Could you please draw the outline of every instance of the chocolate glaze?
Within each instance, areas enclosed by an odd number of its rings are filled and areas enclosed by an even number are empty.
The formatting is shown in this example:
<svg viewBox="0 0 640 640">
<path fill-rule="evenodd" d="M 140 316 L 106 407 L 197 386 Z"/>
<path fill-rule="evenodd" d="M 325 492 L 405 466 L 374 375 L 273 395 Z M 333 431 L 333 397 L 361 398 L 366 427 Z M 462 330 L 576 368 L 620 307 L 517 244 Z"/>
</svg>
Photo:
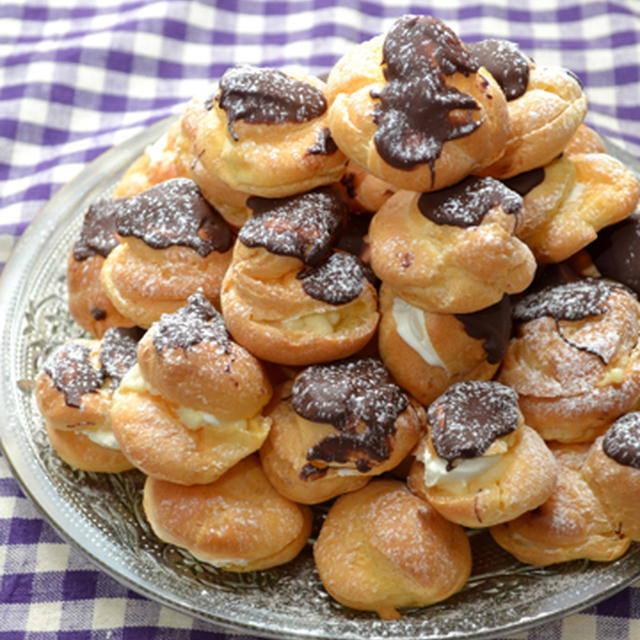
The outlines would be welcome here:
<svg viewBox="0 0 640 640">
<path fill-rule="evenodd" d="M 80 234 L 73 247 L 73 256 L 76 261 L 83 261 L 96 254 L 106 258 L 109 254 L 118 244 L 118 240 L 116 236 L 116 212 L 119 206 L 119 201 L 108 198 L 100 198 L 88 207 L 84 217 Z"/>
<path fill-rule="evenodd" d="M 107 330 L 102 339 L 99 354 L 104 376 L 110 378 L 113 391 L 120 385 L 122 379 L 127 372 L 137 361 L 136 355 L 138 342 L 144 334 L 144 330 L 138 327 L 125 328 L 121 327 L 115 327 Z"/>
<path fill-rule="evenodd" d="M 306 264 L 312 266 L 316 265 L 326 257 L 334 246 L 345 223 L 348 212 L 347 206 L 338 190 L 331 187 L 321 187 L 305 193 L 285 198 L 271 199 L 250 196 L 246 203 L 254 213 L 239 231 L 238 239 L 248 247 L 263 247 L 271 253 L 298 258 Z"/>
<path fill-rule="evenodd" d="M 322 115 L 327 110 L 327 102 L 321 90 L 306 82 L 297 80 L 276 69 L 262 69 L 246 65 L 230 68 L 221 78 L 217 97 L 218 105 L 227 113 L 228 129 L 234 140 L 239 140 L 232 124 L 240 119 L 253 124 L 273 124 L 306 122 Z"/>
<path fill-rule="evenodd" d="M 393 437 L 396 431 L 395 423 L 397 418 L 409 405 L 409 399 L 406 393 L 394 383 L 389 373 L 380 360 L 375 358 L 353 358 L 345 360 L 307 367 L 297 378 L 293 386 L 291 401 L 293 409 L 302 417 L 311 421 L 332 424 L 339 431 L 320 441 L 307 452 L 307 460 L 328 463 L 340 463 L 353 462 L 359 471 L 366 472 L 371 468 L 372 462 L 383 461 L 389 457 Z M 302 469 L 301 478 L 313 477 L 313 469 Z"/>
<path fill-rule="evenodd" d="M 469 135 L 481 124 L 482 120 L 474 121 L 471 113 L 481 108 L 474 98 L 447 84 L 444 78 L 458 72 L 468 76 L 480 67 L 451 29 L 435 18 L 428 16 L 403 16 L 395 22 L 386 36 L 383 46 L 383 71 L 386 83 L 381 91 L 371 93 L 372 97 L 381 101 L 374 107 L 374 121 L 378 127 L 373 139 L 379 154 L 390 166 L 411 171 L 416 165 L 428 163 L 434 176 L 434 163 L 441 153 L 443 144 L 447 141 Z M 451 116 L 456 111 L 456 118 Z"/>
<path fill-rule="evenodd" d="M 94 307 L 90 309 L 90 313 L 94 320 L 99 321 L 106 319 L 107 315 L 107 311 L 99 307 Z"/>
<path fill-rule="evenodd" d="M 431 439 L 437 455 L 448 462 L 448 469 L 452 470 L 456 459 L 478 457 L 488 450 L 495 440 L 514 431 L 518 423 L 518 396 L 514 390 L 498 382 L 468 381 L 452 385 L 428 407 L 428 419 L 431 429 Z"/>
<path fill-rule="evenodd" d="M 369 246 L 367 236 L 371 219 L 371 215 L 366 212 L 358 214 L 349 215 L 346 226 L 337 241 L 336 248 L 353 254 L 362 258 L 366 253 Z"/>
<path fill-rule="evenodd" d="M 316 142 L 312 146 L 307 149 L 306 154 L 313 155 L 323 155 L 328 156 L 337 152 L 338 148 L 331 135 L 329 128 L 324 128 L 319 131 Z"/>
<path fill-rule="evenodd" d="M 525 93 L 529 81 L 530 59 L 522 53 L 516 43 L 504 40 L 487 39 L 479 42 L 467 43 L 467 47 L 478 61 L 480 65 L 485 67 L 491 74 L 501 88 L 508 101 L 518 98 Z"/>
<path fill-rule="evenodd" d="M 513 313 L 514 322 L 527 322 L 547 316 L 553 318 L 557 321 L 564 320 L 572 321 L 583 319 L 587 317 L 600 315 L 608 309 L 607 302 L 614 284 L 606 281 L 590 278 L 586 278 L 578 281 L 546 287 L 525 296 L 514 306 Z"/>
<path fill-rule="evenodd" d="M 220 346 L 226 354 L 230 345 L 229 335 L 221 315 L 203 295 L 199 293 L 190 296 L 186 306 L 171 314 L 164 314 L 154 325 L 153 344 L 161 357 L 166 349 L 178 349 L 187 350 L 205 341 L 212 342 Z"/>
<path fill-rule="evenodd" d="M 588 246 L 587 250 L 600 273 L 604 276 L 625 284 L 636 293 L 640 293 L 640 218 L 632 216 L 618 223 L 605 228 L 600 231 L 596 240 Z"/>
<path fill-rule="evenodd" d="M 374 277 L 369 275 L 370 269 L 355 255 L 348 253 L 337 252 L 330 255 L 328 259 L 318 265 L 308 269 L 304 269 L 297 274 L 297 278 L 302 280 L 302 288 L 309 296 L 332 305 L 340 305 L 345 304 L 358 297 L 362 291 L 365 277 Z"/>
<path fill-rule="evenodd" d="M 71 407 L 80 408 L 82 404 L 82 396 L 87 393 L 94 393 L 101 389 L 104 378 L 104 373 L 102 369 L 95 369 L 92 365 L 90 359 L 90 349 L 87 345 L 76 342 L 69 342 L 56 349 L 49 357 L 43 367 L 45 373 L 49 375 L 55 388 L 64 395 L 65 403 Z"/>
<path fill-rule="evenodd" d="M 129 198 L 119 200 L 116 218 L 117 233 L 123 237 L 133 236 L 140 239 L 153 249 L 162 249 L 177 245 L 189 247 L 205 258 L 211 251 L 224 252 L 232 248 L 233 236 L 229 227 L 222 217 L 204 198 L 195 182 L 185 178 L 176 178 L 158 184 L 143 192 Z"/>
<path fill-rule="evenodd" d="M 342 177 L 340 181 L 344 187 L 346 191 L 349 198 L 355 198 L 357 194 L 355 183 L 355 174 L 352 172 L 346 172 Z"/>
<path fill-rule="evenodd" d="M 510 337 L 512 324 L 511 317 L 511 299 L 506 293 L 501 301 L 485 309 L 470 314 L 455 314 L 456 318 L 463 323 L 466 333 L 472 338 L 484 340 L 483 345 L 489 363 L 496 364 L 502 360 Z"/>
<path fill-rule="evenodd" d="M 480 224 L 487 213 L 492 209 L 499 206 L 508 214 L 517 214 L 522 207 L 522 197 L 497 180 L 489 177 L 481 177 L 469 176 L 454 186 L 434 192 L 421 193 L 418 199 L 418 207 L 423 216 L 435 223 L 441 225 L 452 225 L 462 227 L 476 226 Z"/>
<path fill-rule="evenodd" d="M 605 454 L 620 464 L 640 470 L 640 412 L 631 412 L 616 420 L 608 430 L 603 439 L 603 449 Z"/>
<path fill-rule="evenodd" d="M 545 175 L 544 168 L 536 168 L 501 181 L 509 188 L 520 195 L 524 197 L 537 186 L 543 182 Z"/>
</svg>

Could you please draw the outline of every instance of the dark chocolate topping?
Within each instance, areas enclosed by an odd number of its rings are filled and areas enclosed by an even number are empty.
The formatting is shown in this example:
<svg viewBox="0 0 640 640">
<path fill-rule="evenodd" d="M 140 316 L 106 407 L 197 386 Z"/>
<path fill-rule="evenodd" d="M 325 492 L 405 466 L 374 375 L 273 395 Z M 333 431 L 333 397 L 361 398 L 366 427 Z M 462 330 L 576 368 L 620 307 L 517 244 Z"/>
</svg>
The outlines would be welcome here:
<svg viewBox="0 0 640 640">
<path fill-rule="evenodd" d="M 386 84 L 380 92 L 372 93 L 372 97 L 381 100 L 374 108 L 374 121 L 378 126 L 374 139 L 378 152 L 387 163 L 399 169 L 410 170 L 419 164 L 428 163 L 432 170 L 445 142 L 470 134 L 482 123 L 472 119 L 472 112 L 481 108 L 474 98 L 447 84 L 444 77 L 458 72 L 468 75 L 477 71 L 479 66 L 452 30 L 435 18 L 428 16 L 403 16 L 395 22 L 386 36 L 383 46 L 383 61 Z"/>
<path fill-rule="evenodd" d="M 605 454 L 620 464 L 633 467 L 640 470 L 640 412 L 631 412 L 616 420 L 608 430 L 605 435 L 603 441 L 603 449 Z"/>
<path fill-rule="evenodd" d="M 518 396 L 514 390 L 498 382 L 468 381 L 454 384 L 430 405 L 428 411 L 428 419 L 431 429 L 431 439 L 437 455 L 448 462 L 449 469 L 453 468 L 454 461 L 460 458 L 473 458 L 481 456 L 486 452 L 496 439 L 514 431 L 518 423 Z"/>
<path fill-rule="evenodd" d="M 634 216 L 599 231 L 597 239 L 586 248 L 600 273 L 604 276 L 625 284 L 636 293 L 640 293 L 640 219 Z"/>
<path fill-rule="evenodd" d="M 489 364 L 496 364 L 502 360 L 510 337 L 512 324 L 511 317 L 511 303 L 510 298 L 506 293 L 501 301 L 485 309 L 470 314 L 455 314 L 456 318 L 463 323 L 466 333 L 472 338 L 484 340 L 483 345 Z"/>
<path fill-rule="evenodd" d="M 371 219 L 371 215 L 365 212 L 358 214 L 353 214 L 348 216 L 347 224 L 339 238 L 336 244 L 336 248 L 353 254 L 362 257 L 368 247 L 367 236 Z"/>
<path fill-rule="evenodd" d="M 434 192 L 422 193 L 418 199 L 418 208 L 423 215 L 436 224 L 467 227 L 480 225 L 485 215 L 492 209 L 499 206 L 508 214 L 516 214 L 522 207 L 522 197 L 497 180 L 489 177 L 481 177 L 469 176 L 459 183 L 451 187 Z"/>
<path fill-rule="evenodd" d="M 514 306 L 512 319 L 516 322 L 527 322 L 547 316 L 553 318 L 557 321 L 562 320 L 572 321 L 603 314 L 608 308 L 606 304 L 614 284 L 605 281 L 591 278 L 586 278 L 581 280 L 547 287 L 527 295 Z"/>
<path fill-rule="evenodd" d="M 134 196 L 118 201 L 119 206 L 116 216 L 117 232 L 123 237 L 133 236 L 140 239 L 153 249 L 162 249 L 177 245 L 189 247 L 204 257 L 213 251 L 224 252 L 232 248 L 233 236 L 227 224 L 217 211 L 205 200 L 195 182 L 185 178 L 176 178 L 158 184 Z"/>
<path fill-rule="evenodd" d="M 217 99 L 220 107 L 226 111 L 229 131 L 234 140 L 239 140 L 232 124 L 241 119 L 253 124 L 302 123 L 321 116 L 327 110 L 327 102 L 321 90 L 306 82 L 297 80 L 276 69 L 264 69 L 245 65 L 232 68 L 225 72 L 220 81 Z"/>
<path fill-rule="evenodd" d="M 90 311 L 90 313 L 94 320 L 99 321 L 106 319 L 107 315 L 107 311 L 99 307 L 92 307 Z"/>
<path fill-rule="evenodd" d="M 478 61 L 480 65 L 485 67 L 492 75 L 509 101 L 519 97 L 525 93 L 529 81 L 530 59 L 522 53 L 516 43 L 504 40 L 487 39 L 479 42 L 467 43 L 468 48 Z"/>
<path fill-rule="evenodd" d="M 80 235 L 73 247 L 74 260 L 83 261 L 96 254 L 105 257 L 119 244 L 116 234 L 116 212 L 120 202 L 109 198 L 100 198 L 88 207 L 84 217 Z"/>
<path fill-rule="evenodd" d="M 312 146 L 307 149 L 306 153 L 312 155 L 324 155 L 328 156 L 337 152 L 338 148 L 331 135 L 329 128 L 324 128 L 319 131 L 316 142 Z"/>
<path fill-rule="evenodd" d="M 316 265 L 327 256 L 335 244 L 345 222 L 348 211 L 346 204 L 337 189 L 329 187 L 321 187 L 305 193 L 285 198 L 271 199 L 251 197 L 246 202 L 254 213 L 239 231 L 238 239 L 248 247 L 262 247 L 274 254 L 294 257 L 311 266 Z"/>
<path fill-rule="evenodd" d="M 307 452 L 307 459 L 332 463 L 355 462 L 356 468 L 363 472 L 371 469 L 371 461 L 385 461 L 390 455 L 391 440 L 396 432 L 395 420 L 409 405 L 408 395 L 393 382 L 389 373 L 380 360 L 373 358 L 354 358 L 335 362 L 307 367 L 296 379 L 292 392 L 292 407 L 302 417 L 314 422 L 332 424 L 339 432 L 322 439 Z"/>
<path fill-rule="evenodd" d="M 322 263 L 309 269 L 304 269 L 297 274 L 297 278 L 302 279 L 302 288 L 309 296 L 332 305 L 339 305 L 346 304 L 360 295 L 364 285 L 363 279 L 368 276 L 368 269 L 358 257 L 349 253 L 336 252 L 330 255 L 328 259 Z"/>
<path fill-rule="evenodd" d="M 136 353 L 138 342 L 144 334 L 144 330 L 138 327 L 125 328 L 121 327 L 114 327 L 107 330 L 102 339 L 99 354 L 104 376 L 111 378 L 113 391 L 119 386 L 122 379 L 127 372 L 137 361 Z"/>
<path fill-rule="evenodd" d="M 543 182 L 545 175 L 544 168 L 536 168 L 517 175 L 502 181 L 508 188 L 516 192 L 520 195 L 524 197 L 537 186 Z"/>
<path fill-rule="evenodd" d="M 96 369 L 91 365 L 90 356 L 90 349 L 87 345 L 76 342 L 69 342 L 56 349 L 49 357 L 43 367 L 45 373 L 50 376 L 56 389 L 62 393 L 68 406 L 80 408 L 82 403 L 82 396 L 87 393 L 93 393 L 99 391 L 102 386 L 104 375 L 102 369 Z"/>
<path fill-rule="evenodd" d="M 187 350 L 205 341 L 209 341 L 218 345 L 226 352 L 230 343 L 229 335 L 221 315 L 203 295 L 198 293 L 191 295 L 188 299 L 188 304 L 174 313 L 162 315 L 160 319 L 154 326 L 153 343 L 160 356 L 166 349 L 180 349 Z"/>
</svg>

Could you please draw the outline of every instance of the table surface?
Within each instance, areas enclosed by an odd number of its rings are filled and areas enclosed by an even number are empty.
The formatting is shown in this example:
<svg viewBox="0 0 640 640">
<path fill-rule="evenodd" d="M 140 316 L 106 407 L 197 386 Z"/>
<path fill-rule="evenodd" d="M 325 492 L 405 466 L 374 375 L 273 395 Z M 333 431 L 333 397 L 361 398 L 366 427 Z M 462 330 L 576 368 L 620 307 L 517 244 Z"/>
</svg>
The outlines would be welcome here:
<svg viewBox="0 0 640 640">
<path fill-rule="evenodd" d="M 1 0 L 0 13 L 0 270 L 16 241 L 42 205 L 93 158 L 165 116 L 180 112 L 185 102 L 208 87 L 231 64 L 246 63 L 280 67 L 289 64 L 302 65 L 314 73 L 326 72 L 350 43 L 361 41 L 386 30 L 396 17 L 405 13 L 427 13 L 442 18 L 466 41 L 492 37 L 514 40 L 539 64 L 560 65 L 574 70 L 583 82 L 590 104 L 587 124 L 636 155 L 640 155 L 640 2 L 636 0 L 438 0 L 418 2 L 311 0 L 269 1 L 251 0 Z M 142 597 L 96 569 L 80 550 L 63 542 L 21 490 L 0 453 L 0 640 L 11 638 L 227 638 L 231 635 Z M 579 613 L 510 638 L 579 640 L 640 639 L 640 581 L 607 600 Z"/>
</svg>

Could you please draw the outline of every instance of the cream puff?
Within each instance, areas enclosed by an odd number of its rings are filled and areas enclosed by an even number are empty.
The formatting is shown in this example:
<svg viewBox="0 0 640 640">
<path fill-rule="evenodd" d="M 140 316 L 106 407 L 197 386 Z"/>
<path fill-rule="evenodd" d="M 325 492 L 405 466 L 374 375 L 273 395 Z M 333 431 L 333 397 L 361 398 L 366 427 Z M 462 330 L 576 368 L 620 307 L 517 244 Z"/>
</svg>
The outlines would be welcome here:
<svg viewBox="0 0 640 640">
<path fill-rule="evenodd" d="M 408 484 L 412 491 L 429 502 L 442 516 L 453 522 L 469 527 L 485 527 L 510 520 L 538 506 L 548 499 L 554 488 L 556 476 L 556 463 L 546 444 L 534 430 L 526 425 L 518 408 L 518 396 L 513 390 L 499 383 L 490 381 L 467 381 L 452 385 L 428 407 L 428 433 L 422 440 L 416 452 L 416 459 L 409 473 Z"/>
<path fill-rule="evenodd" d="M 114 306 L 125 316 L 140 326 L 147 328 L 164 314 L 175 311 L 184 305 L 191 294 L 202 292 L 214 305 L 219 306 L 219 296 L 222 279 L 230 261 L 234 237 L 228 225 L 207 202 L 194 182 L 185 178 L 175 178 L 161 183 L 137 195 L 117 201 L 116 230 L 121 242 L 109 255 L 102 266 L 100 277 L 102 285 Z"/>
<path fill-rule="evenodd" d="M 467 45 L 476 60 L 488 70 L 498 82 L 506 95 L 510 132 L 500 158 L 477 173 L 498 178 L 507 178 L 546 165 L 562 152 L 575 134 L 587 113 L 587 100 L 580 81 L 571 71 L 558 67 L 539 66 L 521 52 L 515 43 L 497 40 L 487 40 Z"/>
<path fill-rule="evenodd" d="M 273 405 L 269 415 L 272 421 L 271 431 L 260 452 L 263 468 L 270 481 L 279 492 L 296 501 L 309 504 L 322 502 L 342 493 L 355 490 L 365 485 L 373 475 L 378 475 L 395 467 L 411 452 L 423 432 L 425 421 L 424 409 L 395 383 L 381 361 L 370 356 L 350 359 L 307 367 L 291 382 L 285 384 L 279 391 L 279 401 Z"/>
<path fill-rule="evenodd" d="M 287 365 L 303 365 L 346 357 L 359 351 L 372 338 L 378 323 L 377 296 L 371 272 L 357 256 L 335 249 L 344 228 L 348 209 L 338 193 L 334 188 L 322 187 L 306 193 L 281 199 L 267 199 L 252 197 L 249 202 L 254 214 L 240 230 L 230 266 L 222 283 L 221 306 L 225 322 L 233 338 L 261 359 Z"/>
<path fill-rule="evenodd" d="M 135 466 L 149 476 L 178 484 L 206 484 L 212 482 L 243 458 L 259 449 L 268 433 L 270 420 L 261 416 L 261 411 L 271 398 L 272 388 L 261 362 L 230 338 L 220 315 L 202 293 L 189 297 L 187 305 L 172 314 L 164 314 L 148 331 L 138 347 L 138 364 L 128 372 L 114 395 L 111 418 L 114 433 L 123 451 Z"/>
<path fill-rule="evenodd" d="M 409 492 L 404 484 L 396 480 L 376 479 L 360 490 L 341 496 L 330 509 L 314 545 L 314 557 L 319 576 L 325 589 L 335 600 L 351 608 L 377 612 L 382 619 L 400 618 L 398 610 L 410 607 L 423 607 L 446 599 L 464 587 L 471 571 L 471 548 L 463 528 L 444 519 L 427 503 Z"/>
<path fill-rule="evenodd" d="M 383 284 L 380 291 L 381 318 L 378 333 L 378 344 L 381 358 L 399 384 L 424 405 L 428 405 L 447 389 L 451 384 L 465 380 L 490 380 L 496 372 L 506 349 L 511 330 L 511 304 L 509 296 L 505 295 L 501 301 L 485 309 L 469 314 L 439 314 L 427 312 L 406 302 Z"/>
<path fill-rule="evenodd" d="M 185 486 L 150 477 L 145 482 L 143 502 L 144 511 L 154 533 L 165 542 L 187 549 L 198 559 L 226 571 L 243 572 L 267 569 L 291 561 L 306 544 L 311 531 L 312 515 L 308 507 L 296 504 L 278 494 L 271 486 L 262 471 L 257 457 L 252 455 L 240 461 L 214 482 L 202 485 Z"/>
<path fill-rule="evenodd" d="M 500 157 L 509 135 L 509 119 L 505 97 L 494 79 L 444 23 L 433 17 L 406 15 L 396 20 L 387 34 L 362 43 L 340 59 L 330 72 L 327 82 L 330 99 L 329 126 L 336 144 L 350 160 L 378 178 L 400 189 L 427 191 L 451 186 L 469 174 L 490 164 Z"/>
<path fill-rule="evenodd" d="M 606 145 L 600 135 L 590 127 L 583 123 L 578 128 L 563 151 L 563 154 L 569 156 L 586 153 L 606 153 L 607 149 Z"/>
<path fill-rule="evenodd" d="M 583 473 L 585 463 L 590 447 L 589 443 L 577 444 L 550 443 L 550 447 L 558 463 L 558 475 L 555 489 L 549 499 L 537 508 L 522 515 L 514 520 L 491 527 L 489 531 L 496 542 L 522 562 L 542 566 L 584 558 L 596 561 L 611 561 L 621 556 L 629 548 L 630 540 L 619 528 L 618 523 L 607 512 L 592 490 Z"/>
<path fill-rule="evenodd" d="M 519 404 L 527 424 L 534 428 L 547 440 L 558 440 L 562 442 L 588 442 L 604 432 L 613 421 L 633 407 L 640 396 L 640 306 L 635 296 L 623 286 L 610 281 L 589 278 L 563 284 L 545 287 L 522 298 L 513 308 L 515 335 L 510 341 L 497 379 L 511 387 L 519 394 Z"/>
<path fill-rule="evenodd" d="M 119 472 L 133 467 L 122 451 L 113 433 L 110 416 L 113 395 L 127 371 L 135 365 L 137 344 L 143 333 L 140 328 L 109 328 L 101 340 L 72 340 L 59 347 L 48 357 L 36 379 L 35 396 L 37 405 L 45 420 L 46 428 L 52 445 L 60 457 L 69 465 L 86 471 L 107 472 Z"/>
<path fill-rule="evenodd" d="M 436 192 L 416 193 L 402 190 L 391 197 L 373 217 L 369 229 L 371 265 L 376 275 L 402 299 L 414 306 L 433 313 L 471 313 L 498 303 L 505 295 L 523 291 L 533 280 L 536 264 L 530 249 L 514 235 L 517 217 L 522 206 L 522 197 L 493 178 L 469 177 L 453 187 Z"/>
<path fill-rule="evenodd" d="M 346 159 L 336 146 L 329 132 L 327 114 L 329 105 L 324 82 L 313 76 L 299 73 L 286 73 L 279 70 L 242 65 L 228 69 L 223 75 L 215 91 L 205 99 L 197 98 L 188 106 L 182 119 L 181 162 L 206 195 L 215 194 L 221 182 L 237 194 L 236 199 L 239 205 L 243 194 L 272 198 L 284 197 L 339 181 L 344 171 Z"/>
</svg>

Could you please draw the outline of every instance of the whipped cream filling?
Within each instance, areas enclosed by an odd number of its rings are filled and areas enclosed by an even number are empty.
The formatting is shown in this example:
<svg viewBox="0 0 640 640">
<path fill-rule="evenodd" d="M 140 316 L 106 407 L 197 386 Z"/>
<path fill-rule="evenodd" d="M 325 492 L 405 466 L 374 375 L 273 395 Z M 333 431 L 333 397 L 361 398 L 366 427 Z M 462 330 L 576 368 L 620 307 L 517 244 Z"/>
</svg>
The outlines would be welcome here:
<svg viewBox="0 0 640 640">
<path fill-rule="evenodd" d="M 117 450 L 122 450 L 110 426 L 105 426 L 97 429 L 77 429 L 77 433 L 81 433 L 97 445 L 110 449 Z"/>
<path fill-rule="evenodd" d="M 425 319 L 423 310 L 415 307 L 400 298 L 395 297 L 393 301 L 392 312 L 393 317 L 396 323 L 396 330 L 399 336 L 413 349 L 422 357 L 424 361 L 433 366 L 437 366 L 447 370 L 446 366 L 439 356 L 432 344 L 427 330 L 425 324 Z"/>
<path fill-rule="evenodd" d="M 145 148 L 145 152 L 149 157 L 151 164 L 161 159 L 166 145 L 168 135 L 166 133 L 160 137 L 160 138 L 150 145 Z"/>
</svg>

